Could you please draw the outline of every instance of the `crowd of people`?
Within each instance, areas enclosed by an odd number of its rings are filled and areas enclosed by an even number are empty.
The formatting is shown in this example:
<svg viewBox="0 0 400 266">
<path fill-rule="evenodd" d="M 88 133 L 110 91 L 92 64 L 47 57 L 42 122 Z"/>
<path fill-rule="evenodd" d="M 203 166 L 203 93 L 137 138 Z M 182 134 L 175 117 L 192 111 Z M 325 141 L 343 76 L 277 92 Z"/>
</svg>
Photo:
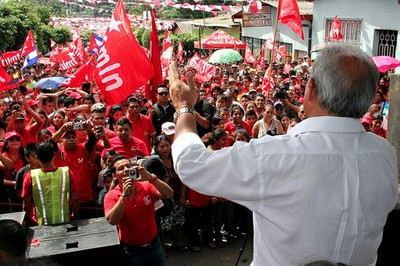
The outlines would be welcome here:
<svg viewBox="0 0 400 266">
<path fill-rule="evenodd" d="M 119 105 L 110 105 L 95 84 L 85 83 L 79 88 L 60 88 L 51 90 L 34 86 L 36 82 L 47 76 L 65 74 L 56 72 L 44 73 L 41 67 L 28 69 L 15 69 L 14 76 L 19 82 L 16 88 L 3 92 L 0 101 L 0 172 L 0 213 L 26 211 L 26 226 L 49 225 L 77 219 L 86 219 L 105 216 L 110 223 L 118 225 L 120 240 L 130 265 L 145 265 L 151 259 L 158 265 L 162 265 L 163 257 L 168 255 L 167 239 L 171 240 L 171 247 L 184 251 L 200 252 L 203 245 L 212 249 L 229 245 L 240 232 L 251 234 L 253 227 L 252 213 L 250 208 L 221 196 L 204 193 L 182 183 L 180 174 L 175 170 L 172 149 L 176 127 L 176 110 L 171 100 L 169 77 L 157 89 L 157 102 L 152 103 L 141 93 L 134 93 Z M 253 65 L 244 63 L 218 66 L 214 77 L 210 81 L 201 83 L 194 80 L 196 100 L 193 106 L 197 133 L 204 147 L 210 150 L 222 150 L 239 142 L 248 142 L 252 139 L 286 135 L 302 121 L 308 119 L 303 105 L 306 86 L 309 81 L 314 62 L 308 58 L 293 59 L 288 55 L 282 63 L 273 63 L 260 70 Z M 374 102 L 360 120 L 366 130 L 386 139 L 389 101 L 389 75 L 381 74 Z M 186 78 L 188 72 L 196 72 L 185 65 L 178 65 L 179 76 Z M 268 89 L 263 88 L 262 82 L 266 70 L 273 85 Z M 255 155 L 241 159 L 250 162 L 261 155 Z M 217 164 L 213 178 L 218 183 Z M 245 175 L 242 185 L 247 186 Z"/>
</svg>

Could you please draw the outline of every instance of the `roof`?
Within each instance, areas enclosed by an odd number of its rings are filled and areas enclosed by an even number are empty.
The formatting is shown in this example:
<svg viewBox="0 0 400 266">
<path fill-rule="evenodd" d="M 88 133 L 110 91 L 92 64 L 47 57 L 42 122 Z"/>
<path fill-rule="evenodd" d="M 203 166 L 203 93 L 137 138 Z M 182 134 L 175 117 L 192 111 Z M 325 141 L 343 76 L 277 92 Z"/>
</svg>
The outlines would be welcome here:
<svg viewBox="0 0 400 266">
<path fill-rule="evenodd" d="M 182 33 L 186 34 L 184 33 L 191 33 L 192 31 L 192 26 L 194 26 L 188 23 L 185 23 L 185 21 L 176 21 L 176 24 L 182 32 Z"/>
<path fill-rule="evenodd" d="M 234 26 L 239 24 L 233 22 L 232 19 L 232 15 L 230 14 L 226 14 L 228 15 L 218 15 L 217 17 L 213 17 L 202 19 L 198 19 L 187 21 L 182 22 L 182 23 L 189 24 L 196 26 L 216 27 L 226 28 L 230 28 Z"/>
<path fill-rule="evenodd" d="M 313 2 L 311 1 L 307 1 L 297 0 L 297 2 L 301 16 L 312 15 L 313 13 Z M 278 6 L 278 2 L 280 1 L 265 0 L 261 0 L 261 2 L 265 3 L 277 8 Z"/>
</svg>

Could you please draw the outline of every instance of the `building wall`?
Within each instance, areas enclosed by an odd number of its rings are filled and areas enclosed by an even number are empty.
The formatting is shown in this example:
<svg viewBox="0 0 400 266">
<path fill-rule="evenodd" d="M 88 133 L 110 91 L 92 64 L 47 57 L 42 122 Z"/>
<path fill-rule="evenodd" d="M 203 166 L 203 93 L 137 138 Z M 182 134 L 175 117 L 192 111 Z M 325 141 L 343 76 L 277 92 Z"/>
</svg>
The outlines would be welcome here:
<svg viewBox="0 0 400 266">
<path fill-rule="evenodd" d="M 313 6 L 313 21 L 312 46 L 319 44 L 324 42 L 325 30 L 325 24 L 327 19 L 332 19 L 336 14 L 339 19 L 362 19 L 361 44 L 361 49 L 371 56 L 373 55 L 373 47 L 375 39 L 375 30 L 398 30 L 396 53 L 395 57 L 400 59 L 400 3 L 396 0 L 327 0 L 315 0 Z M 315 54 L 311 56 L 315 57 Z"/>
<path fill-rule="evenodd" d="M 297 35 L 292 31 L 292 29 L 278 22 L 278 26 L 277 31 L 276 40 L 280 42 L 289 43 L 293 45 L 293 51 L 286 51 L 293 54 L 295 50 L 308 51 L 308 45 L 309 27 L 303 27 L 304 41 Z M 274 33 L 274 27 L 276 19 L 276 14 L 277 8 L 272 7 L 271 13 L 272 21 L 272 25 L 267 27 L 242 27 L 242 36 L 256 38 L 265 40 L 269 38 L 273 41 Z M 305 23 L 303 20 L 303 24 Z"/>
</svg>

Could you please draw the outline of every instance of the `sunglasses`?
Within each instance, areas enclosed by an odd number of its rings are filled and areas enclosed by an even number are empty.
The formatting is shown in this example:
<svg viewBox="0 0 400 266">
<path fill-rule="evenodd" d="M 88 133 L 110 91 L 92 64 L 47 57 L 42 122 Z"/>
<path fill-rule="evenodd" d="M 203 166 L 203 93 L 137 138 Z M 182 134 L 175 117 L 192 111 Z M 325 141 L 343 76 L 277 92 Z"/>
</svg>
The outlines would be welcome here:
<svg viewBox="0 0 400 266">
<path fill-rule="evenodd" d="M 8 142 L 9 141 L 20 141 L 20 139 L 18 138 L 9 138 Z"/>
<path fill-rule="evenodd" d="M 156 93 L 161 96 L 165 96 L 168 95 L 168 92 L 159 92 L 161 93 Z"/>
</svg>

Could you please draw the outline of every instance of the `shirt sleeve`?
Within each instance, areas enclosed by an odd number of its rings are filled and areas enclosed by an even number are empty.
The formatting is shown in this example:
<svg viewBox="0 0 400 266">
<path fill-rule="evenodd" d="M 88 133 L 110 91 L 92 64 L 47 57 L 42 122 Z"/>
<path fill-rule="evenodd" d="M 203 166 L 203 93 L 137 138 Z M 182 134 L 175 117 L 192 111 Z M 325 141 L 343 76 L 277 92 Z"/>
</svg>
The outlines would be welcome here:
<svg viewBox="0 0 400 266">
<path fill-rule="evenodd" d="M 174 141 L 172 151 L 174 166 L 183 183 L 192 189 L 203 194 L 221 197 L 234 201 L 249 208 L 257 206 L 258 202 L 257 199 L 261 199 L 262 191 L 266 184 L 261 184 L 259 165 L 257 160 L 252 158 L 258 158 L 257 146 L 255 143 L 237 142 L 231 147 L 215 151 L 208 150 L 197 135 L 193 133 L 187 133 L 180 136 Z"/>
</svg>

